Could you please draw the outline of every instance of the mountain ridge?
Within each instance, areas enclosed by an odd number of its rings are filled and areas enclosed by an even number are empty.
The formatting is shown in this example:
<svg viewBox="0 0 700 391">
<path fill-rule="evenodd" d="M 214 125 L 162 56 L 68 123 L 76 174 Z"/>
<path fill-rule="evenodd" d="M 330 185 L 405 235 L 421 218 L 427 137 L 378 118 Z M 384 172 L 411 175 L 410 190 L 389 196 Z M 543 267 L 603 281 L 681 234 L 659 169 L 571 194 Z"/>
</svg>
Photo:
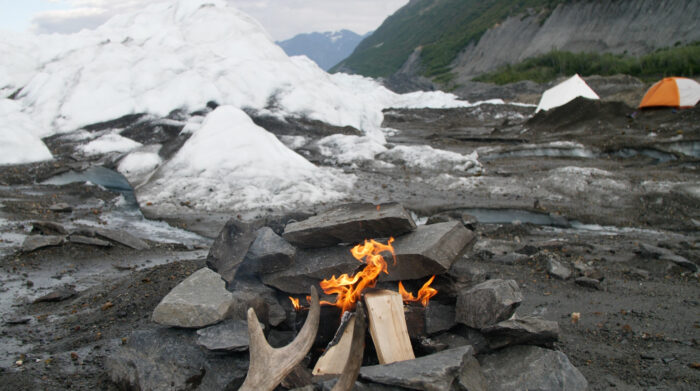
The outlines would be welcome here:
<svg viewBox="0 0 700 391">
<path fill-rule="evenodd" d="M 290 56 L 301 55 L 305 55 L 326 71 L 350 55 L 361 41 L 372 33 L 361 35 L 346 29 L 336 31 L 316 32 L 299 34 L 289 39 L 275 42 Z"/>
</svg>

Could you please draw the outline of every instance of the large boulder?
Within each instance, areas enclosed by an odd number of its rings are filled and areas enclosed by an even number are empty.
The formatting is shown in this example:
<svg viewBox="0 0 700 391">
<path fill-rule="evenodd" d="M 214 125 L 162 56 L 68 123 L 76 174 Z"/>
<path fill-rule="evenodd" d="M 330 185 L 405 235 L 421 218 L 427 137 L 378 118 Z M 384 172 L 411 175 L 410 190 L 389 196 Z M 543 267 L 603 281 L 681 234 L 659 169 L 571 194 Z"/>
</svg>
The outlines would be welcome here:
<svg viewBox="0 0 700 391">
<path fill-rule="evenodd" d="M 414 230 L 416 226 L 409 214 L 400 204 L 394 203 L 384 204 L 376 206 L 369 203 L 358 203 L 342 205 L 322 212 L 303 221 L 290 223 L 285 228 L 283 236 L 287 241 L 300 247 L 308 248 L 313 247 L 326 247 L 341 243 L 356 244 L 368 239 L 382 238 L 400 235 Z"/>
<path fill-rule="evenodd" d="M 294 262 L 287 269 L 274 273 L 266 274 L 260 277 L 264 283 L 287 293 L 298 294 L 310 294 L 310 286 L 315 285 L 319 289 L 318 283 L 322 280 L 345 273 L 350 274 L 354 272 L 364 264 L 355 259 L 350 252 L 350 247 L 335 246 L 326 248 L 312 249 L 301 249 L 297 251 Z"/>
<path fill-rule="evenodd" d="M 472 346 L 462 346 L 411 360 L 396 362 L 391 364 L 362 367 L 360 371 L 360 378 L 371 382 L 402 387 L 416 390 L 443 391 L 450 390 L 463 367 L 474 354 Z"/>
<path fill-rule="evenodd" d="M 482 371 L 489 384 L 488 389 L 494 391 L 526 390 L 577 391 L 585 391 L 588 386 L 586 379 L 577 368 L 572 365 L 564 353 L 535 346 L 521 345 L 506 348 L 492 354 L 479 356 Z"/>
<path fill-rule="evenodd" d="M 523 299 L 522 294 L 517 284 L 514 280 L 507 280 L 496 279 L 492 280 L 488 280 L 475 286 L 459 295 L 457 299 L 456 310 L 456 317 L 457 321 L 471 327 L 479 329 L 489 326 L 509 318 L 513 313 Z"/>
<path fill-rule="evenodd" d="M 206 262 L 207 266 L 214 271 L 220 274 L 227 283 L 231 283 L 234 279 L 239 268 L 244 260 L 249 249 L 256 237 L 256 233 L 252 226 L 239 220 L 232 218 L 224 226 L 215 240 L 210 249 Z"/>
<path fill-rule="evenodd" d="M 509 345 L 524 344 L 528 344 L 549 346 L 558 340 L 559 332 L 559 327 L 557 322 L 535 317 L 514 317 L 512 318 L 484 328 L 480 331 L 486 336 L 489 341 L 489 346 L 493 349 L 501 348 Z"/>
<path fill-rule="evenodd" d="M 171 326 L 190 328 L 199 328 L 211 325 L 222 321 L 228 314 L 233 301 L 233 294 L 226 289 L 225 283 L 217 273 L 207 268 L 202 268 L 194 273 L 174 288 L 164 297 L 154 310 L 152 318 L 156 323 Z"/>
<path fill-rule="evenodd" d="M 420 226 L 415 231 L 397 238 L 393 244 L 396 257 L 396 264 L 389 260 L 388 275 L 382 273 L 380 281 L 397 281 L 424 278 L 436 274 L 441 274 L 447 271 L 458 258 L 467 245 L 473 241 L 474 234 L 457 221 L 449 222 Z"/>
<path fill-rule="evenodd" d="M 192 335 L 185 330 L 171 329 L 157 329 L 159 330 L 136 331 L 128 339 L 127 344 L 105 359 L 106 370 L 111 380 L 123 389 L 129 389 L 145 391 L 188 390 L 193 389 L 203 378 L 206 372 L 204 351 L 195 345 L 192 340 Z"/>
<path fill-rule="evenodd" d="M 254 266 L 255 271 L 259 274 L 267 274 L 283 270 L 293 263 L 297 249 L 278 235 L 269 227 L 263 227 L 258 230 L 256 234 L 256 238 L 250 247 L 246 256 L 246 262 L 251 262 Z"/>
</svg>

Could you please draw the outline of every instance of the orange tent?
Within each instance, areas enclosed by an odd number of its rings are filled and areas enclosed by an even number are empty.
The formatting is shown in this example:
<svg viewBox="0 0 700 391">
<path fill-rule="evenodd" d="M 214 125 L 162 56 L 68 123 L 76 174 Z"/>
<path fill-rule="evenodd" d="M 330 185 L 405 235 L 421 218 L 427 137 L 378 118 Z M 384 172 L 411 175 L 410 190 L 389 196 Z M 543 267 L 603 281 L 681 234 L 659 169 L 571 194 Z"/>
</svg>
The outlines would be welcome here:
<svg viewBox="0 0 700 391">
<path fill-rule="evenodd" d="M 651 86 L 639 104 L 639 108 L 656 107 L 662 106 L 686 108 L 695 106 L 700 100 L 700 84 L 694 80 L 680 77 L 667 77 Z"/>
</svg>

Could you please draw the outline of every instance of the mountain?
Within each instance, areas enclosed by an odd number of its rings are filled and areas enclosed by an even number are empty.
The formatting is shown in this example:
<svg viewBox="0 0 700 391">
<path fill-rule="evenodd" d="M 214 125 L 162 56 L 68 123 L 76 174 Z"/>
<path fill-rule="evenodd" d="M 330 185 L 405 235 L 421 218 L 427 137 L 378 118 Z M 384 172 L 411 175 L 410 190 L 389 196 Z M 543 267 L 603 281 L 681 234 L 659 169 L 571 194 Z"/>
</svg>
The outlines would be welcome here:
<svg viewBox="0 0 700 391">
<path fill-rule="evenodd" d="M 327 70 L 329 69 L 350 55 L 364 38 L 371 34 L 371 32 L 364 35 L 360 35 L 348 30 L 344 29 L 336 32 L 326 32 L 320 33 L 316 32 L 297 35 L 290 39 L 276 42 L 285 52 L 288 56 L 305 55 L 319 65 L 322 69 Z"/>
<path fill-rule="evenodd" d="M 592 0 L 411 0 L 408 4 L 389 17 L 375 32 L 358 46 L 354 53 L 331 70 L 399 80 L 425 80 L 445 86 L 452 86 L 503 65 L 516 63 L 533 56 L 545 54 L 553 50 L 640 55 L 652 52 L 660 48 L 688 44 L 700 39 L 700 2 L 693 0 L 620 0 L 614 1 Z"/>
</svg>

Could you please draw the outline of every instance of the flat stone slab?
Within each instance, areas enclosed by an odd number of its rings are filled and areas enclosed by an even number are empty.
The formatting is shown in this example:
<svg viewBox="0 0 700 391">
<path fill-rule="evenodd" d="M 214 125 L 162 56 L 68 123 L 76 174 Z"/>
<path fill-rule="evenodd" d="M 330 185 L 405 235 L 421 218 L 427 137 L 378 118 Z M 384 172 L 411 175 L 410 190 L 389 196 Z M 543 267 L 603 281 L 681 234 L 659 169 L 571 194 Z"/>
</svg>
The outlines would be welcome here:
<svg viewBox="0 0 700 391">
<path fill-rule="evenodd" d="M 549 346 L 558 340 L 559 332 L 559 327 L 557 322 L 535 317 L 527 317 L 517 318 L 515 317 L 481 329 L 481 331 L 488 339 L 490 348 L 497 349 L 511 345 L 528 344 Z"/>
<path fill-rule="evenodd" d="M 66 300 L 74 296 L 78 293 L 72 286 L 62 286 L 45 295 L 38 298 L 33 303 L 50 302 L 58 302 Z"/>
<path fill-rule="evenodd" d="M 362 367 L 360 371 L 361 379 L 377 383 L 402 387 L 416 390 L 439 391 L 445 391 L 450 390 L 466 361 L 470 357 L 474 356 L 474 349 L 469 345 L 446 350 L 430 355 L 406 361 L 396 362 L 391 364 Z"/>
<path fill-rule="evenodd" d="M 154 322 L 165 325 L 188 328 L 202 328 L 220 322 L 226 317 L 233 302 L 233 294 L 226 290 L 225 284 L 220 275 L 208 268 L 202 268 L 194 273 L 171 290 L 161 301 L 154 310 L 152 318 Z"/>
<path fill-rule="evenodd" d="M 413 230 L 417 227 L 409 214 L 400 204 L 396 203 L 383 204 L 378 206 L 368 203 L 357 203 L 343 205 L 327 210 L 300 222 L 294 222 L 287 225 L 283 234 L 284 238 L 291 243 L 303 248 L 326 247 L 341 243 L 345 243 L 354 245 L 362 242 L 366 239 L 386 238 L 391 236 L 395 237 Z"/>
<path fill-rule="evenodd" d="M 55 236 L 35 235 L 31 235 L 26 237 L 21 246 L 21 250 L 24 252 L 31 252 L 42 248 L 54 246 L 59 246 L 65 243 L 65 236 Z"/>
<path fill-rule="evenodd" d="M 674 263 L 693 272 L 697 272 L 699 269 L 697 264 L 682 256 L 676 254 L 670 250 L 663 248 L 644 243 L 640 243 L 637 251 L 640 255 L 659 259 Z"/>
<path fill-rule="evenodd" d="M 247 261 L 255 263 L 255 270 L 260 274 L 267 274 L 283 270 L 290 266 L 293 262 L 297 251 L 295 247 L 278 235 L 270 227 L 263 227 L 257 231 L 257 235 L 250 247 L 246 256 Z"/>
<path fill-rule="evenodd" d="M 233 281 L 238 270 L 243 262 L 250 247 L 256 237 L 255 230 L 248 224 L 235 219 L 230 219 L 224 226 L 215 240 L 210 249 L 206 262 L 207 266 L 221 275 L 223 279 L 229 283 Z"/>
<path fill-rule="evenodd" d="M 419 226 L 415 231 L 397 238 L 393 244 L 397 261 L 395 266 L 389 254 L 387 261 L 389 274 L 380 275 L 380 281 L 396 281 L 425 278 L 435 274 L 441 274 L 447 271 L 458 258 L 466 246 L 474 240 L 474 234 L 460 223 L 455 221 Z"/>
<path fill-rule="evenodd" d="M 425 331 L 429 334 L 433 334 L 451 329 L 453 327 L 457 324 L 455 317 L 455 309 L 454 305 L 450 305 L 442 304 L 431 300 L 425 308 Z"/>
<path fill-rule="evenodd" d="M 456 310 L 456 317 L 457 321 L 473 328 L 481 329 L 509 318 L 513 313 L 523 299 L 522 294 L 517 284 L 514 280 L 507 280 L 495 279 L 493 280 L 488 280 L 475 286 L 459 295 L 457 299 Z"/>
<path fill-rule="evenodd" d="M 221 323 L 198 330 L 197 331 L 197 344 L 203 346 L 209 350 L 218 351 L 248 351 L 249 341 L 247 322 L 243 320 L 235 319 L 231 319 Z"/>
<path fill-rule="evenodd" d="M 111 247 L 113 243 L 96 238 L 80 235 L 71 235 L 68 240 L 72 243 L 89 245 L 101 247 Z"/>
<path fill-rule="evenodd" d="M 127 232 L 100 228 L 96 228 L 95 231 L 96 235 L 118 243 L 136 250 L 144 250 L 150 248 L 148 244 L 142 240 L 134 236 Z"/>
<path fill-rule="evenodd" d="M 578 369 L 574 367 L 564 353 L 535 346 L 521 345 L 503 349 L 493 354 L 478 356 L 482 371 L 489 384 L 488 390 L 496 391 L 527 390 L 576 391 L 585 391 L 588 387 L 587 381 Z"/>
<path fill-rule="evenodd" d="M 297 294 L 310 294 L 310 285 L 315 285 L 319 289 L 318 283 L 322 280 L 345 273 L 349 274 L 353 273 L 364 264 L 353 257 L 350 252 L 350 247 L 335 246 L 326 248 L 312 249 L 302 249 L 298 250 L 293 264 L 286 270 L 261 276 L 263 283 L 288 293 Z"/>
<path fill-rule="evenodd" d="M 48 208 L 53 212 L 60 213 L 69 213 L 73 211 L 73 209 L 69 204 L 65 203 L 57 203 L 52 205 Z"/>
</svg>

